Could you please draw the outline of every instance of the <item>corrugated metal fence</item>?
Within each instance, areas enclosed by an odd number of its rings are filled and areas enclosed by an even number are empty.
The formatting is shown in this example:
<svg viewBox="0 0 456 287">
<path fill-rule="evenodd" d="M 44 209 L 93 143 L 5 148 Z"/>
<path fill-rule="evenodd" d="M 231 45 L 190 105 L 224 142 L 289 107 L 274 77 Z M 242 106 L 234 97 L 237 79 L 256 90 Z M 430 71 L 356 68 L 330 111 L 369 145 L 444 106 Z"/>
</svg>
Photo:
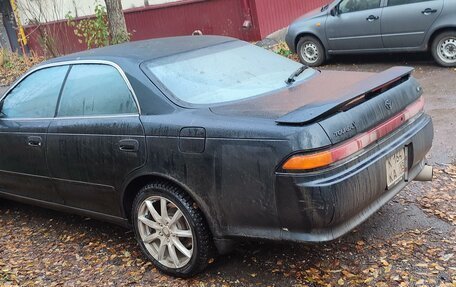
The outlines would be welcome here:
<svg viewBox="0 0 456 287">
<path fill-rule="evenodd" d="M 263 38 L 279 29 L 286 27 L 290 24 L 290 22 L 307 12 L 323 5 L 329 2 L 328 0 L 256 0 L 254 9 L 258 19 L 258 24 L 262 39 Z"/>
<path fill-rule="evenodd" d="M 328 0 L 184 0 L 170 4 L 166 4 L 126 10 L 125 16 L 129 32 L 132 34 L 132 40 L 140 40 L 161 37 L 184 35 L 189 35 L 196 30 L 200 30 L 205 34 L 227 35 L 249 41 L 259 40 L 278 29 L 285 27 L 294 19 L 322 4 Z M 38 26 L 29 26 L 25 28 L 29 38 L 29 44 L 31 49 L 41 54 L 52 56 L 83 50 L 87 48 L 75 36 L 72 27 L 68 27 L 65 20 L 52 23 L 42 24 Z M 252 27 L 248 29 L 243 29 L 243 24 L 250 14 L 252 22 Z M 47 51 L 43 50 L 44 38 L 49 41 Z"/>
</svg>

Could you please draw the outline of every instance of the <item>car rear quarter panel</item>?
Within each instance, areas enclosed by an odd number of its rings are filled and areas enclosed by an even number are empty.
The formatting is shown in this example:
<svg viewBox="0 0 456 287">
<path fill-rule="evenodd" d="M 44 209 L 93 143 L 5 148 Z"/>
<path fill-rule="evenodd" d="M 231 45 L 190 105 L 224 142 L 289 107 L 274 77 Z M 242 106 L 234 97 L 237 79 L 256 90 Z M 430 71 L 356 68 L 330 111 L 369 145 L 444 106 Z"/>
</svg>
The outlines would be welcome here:
<svg viewBox="0 0 456 287">
<path fill-rule="evenodd" d="M 439 18 L 435 21 L 433 25 L 429 31 L 427 37 L 426 45 L 431 45 L 430 41 L 431 41 L 436 34 L 440 31 L 447 29 L 452 29 L 456 30 L 456 1 L 450 0 L 445 0 L 443 9 L 442 13 Z"/>
<path fill-rule="evenodd" d="M 278 165 L 295 150 L 319 148 L 330 144 L 329 140 L 320 125 L 312 125 L 306 128 L 298 127 L 280 127 L 272 120 L 219 116 L 213 114 L 208 111 L 190 110 L 161 116 L 143 116 L 141 120 L 145 127 L 148 156 L 146 167 L 136 172 L 158 175 L 171 179 L 187 190 L 205 214 L 215 237 L 241 236 L 246 237 L 270 237 L 270 234 L 278 234 L 279 224 L 275 194 L 275 173 Z M 206 131 L 204 150 L 199 153 L 181 151 L 179 143 L 182 139 L 179 135 L 182 128 L 201 127 Z"/>
</svg>

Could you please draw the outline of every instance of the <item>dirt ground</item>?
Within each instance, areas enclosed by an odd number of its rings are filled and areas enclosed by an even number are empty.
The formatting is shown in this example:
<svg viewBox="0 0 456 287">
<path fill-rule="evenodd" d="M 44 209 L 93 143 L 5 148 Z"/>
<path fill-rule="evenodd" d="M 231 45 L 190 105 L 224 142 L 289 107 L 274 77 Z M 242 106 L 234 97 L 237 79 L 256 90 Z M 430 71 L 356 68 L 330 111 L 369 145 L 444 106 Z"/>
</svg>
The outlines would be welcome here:
<svg viewBox="0 0 456 287">
<path fill-rule="evenodd" d="M 218 258 L 212 263 L 206 272 L 190 280 L 181 280 L 161 275 L 141 254 L 131 232 L 113 225 L 85 218 L 56 212 L 3 200 L 0 201 L 0 286 L 225 286 L 433 286 L 456 286 L 456 169 L 453 164 L 456 158 L 456 134 L 454 130 L 456 106 L 456 70 L 437 67 L 427 55 L 385 55 L 387 56 L 339 57 L 321 69 L 380 71 L 395 65 L 408 65 L 416 67 L 415 75 L 421 82 L 425 91 L 428 112 L 433 116 L 436 134 L 433 148 L 428 159 L 438 168 L 433 183 L 413 183 L 371 218 L 351 233 L 332 243 L 315 245 L 250 241 L 241 244 L 232 254 Z"/>
</svg>

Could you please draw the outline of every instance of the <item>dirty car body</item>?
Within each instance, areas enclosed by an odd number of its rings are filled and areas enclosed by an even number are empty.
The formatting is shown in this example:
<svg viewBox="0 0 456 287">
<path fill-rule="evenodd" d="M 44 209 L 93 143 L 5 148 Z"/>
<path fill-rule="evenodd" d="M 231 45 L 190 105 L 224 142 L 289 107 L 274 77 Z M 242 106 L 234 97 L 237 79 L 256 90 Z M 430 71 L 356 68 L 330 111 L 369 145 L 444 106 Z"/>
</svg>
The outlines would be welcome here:
<svg viewBox="0 0 456 287">
<path fill-rule="evenodd" d="M 219 251 L 224 253 L 234 240 L 242 238 L 257 238 L 306 242 L 322 242 L 340 237 L 365 220 L 400 191 L 422 171 L 433 137 L 432 120 L 423 111 L 423 92 L 419 84 L 411 75 L 412 68 L 396 67 L 379 74 L 348 72 L 305 70 L 292 85 L 284 82 L 300 64 L 230 37 L 196 36 L 163 39 L 132 43 L 84 52 L 55 59 L 37 67 L 21 79 L 2 99 L 3 116 L 0 120 L 0 145 L 5 151 L 12 143 L 16 148 L 0 155 L 0 195 L 7 198 L 93 217 L 128 226 L 133 223 L 135 199 L 139 191 L 149 183 L 159 181 L 171 185 L 187 195 L 202 214 Z M 98 81 L 98 94 L 111 88 L 95 73 L 88 71 L 96 65 L 112 67 L 120 74 L 115 83 L 123 82 L 134 106 L 121 108 L 119 114 L 95 114 L 82 107 L 79 114 L 59 115 L 66 105 L 65 94 L 80 88 L 83 94 L 94 92 L 80 87 L 92 79 Z M 15 95 L 29 76 L 54 67 L 65 68 L 63 79 L 47 79 L 59 83 L 52 116 L 23 118 L 15 116 L 7 100 Z"/>
</svg>

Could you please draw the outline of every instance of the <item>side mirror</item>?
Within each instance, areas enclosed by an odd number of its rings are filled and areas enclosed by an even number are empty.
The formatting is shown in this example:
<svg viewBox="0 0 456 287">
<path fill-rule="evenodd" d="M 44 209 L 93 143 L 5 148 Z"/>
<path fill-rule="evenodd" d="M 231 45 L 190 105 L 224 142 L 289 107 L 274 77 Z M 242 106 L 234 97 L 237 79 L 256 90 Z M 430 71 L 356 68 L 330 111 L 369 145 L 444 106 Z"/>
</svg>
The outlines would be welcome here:
<svg viewBox="0 0 456 287">
<path fill-rule="evenodd" d="M 330 15 L 334 17 L 335 16 L 338 14 L 337 11 L 337 7 L 335 7 L 330 10 Z"/>
</svg>

